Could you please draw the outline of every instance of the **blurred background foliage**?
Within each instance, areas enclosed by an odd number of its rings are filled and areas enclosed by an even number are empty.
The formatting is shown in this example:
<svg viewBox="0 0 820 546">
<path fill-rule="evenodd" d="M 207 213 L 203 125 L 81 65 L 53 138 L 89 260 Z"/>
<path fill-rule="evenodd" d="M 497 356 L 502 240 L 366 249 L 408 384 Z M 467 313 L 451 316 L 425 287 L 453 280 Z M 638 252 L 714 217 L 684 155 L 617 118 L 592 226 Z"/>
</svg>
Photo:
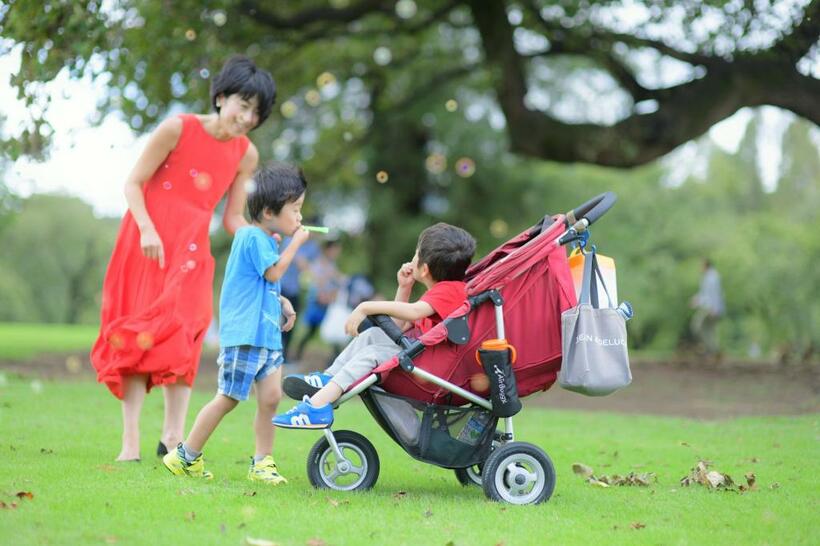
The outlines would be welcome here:
<svg viewBox="0 0 820 546">
<path fill-rule="evenodd" d="M 761 81 L 797 76 L 795 91 L 818 89 L 811 67 L 817 60 L 817 23 L 806 24 L 819 2 L 677 2 L 646 0 L 646 18 L 632 27 L 614 24 L 621 1 L 506 2 L 497 28 L 515 38 L 515 60 L 527 62 L 527 118 L 511 117 L 505 64 L 489 53 L 495 31 L 477 24 L 489 4 L 479 2 L 342 0 L 268 3 L 230 0 L 28 2 L 17 0 L 0 7 L 0 45 L 8 51 L 22 46 L 22 67 L 12 80 L 30 111 L 30 123 L 16 134 L 3 133 L 0 175 L 17 156 L 47 157 L 51 134 L 47 118 L 49 97 L 41 86 L 63 72 L 108 83 L 94 122 L 118 115 L 137 132 L 149 131 L 165 116 L 182 111 L 207 112 L 210 79 L 230 54 L 245 53 L 274 74 L 278 87 L 277 113 L 252 136 L 264 160 L 284 160 L 302 164 L 310 180 L 308 210 L 343 233 L 342 270 L 368 273 L 385 294 L 392 294 L 396 267 L 412 255 L 418 232 L 437 220 L 461 225 L 477 236 L 480 256 L 549 213 L 562 212 L 603 191 L 616 191 L 620 202 L 591 231 L 600 251 L 617 259 L 620 297 L 634 303 L 637 317 L 630 323 L 630 344 L 640 350 L 670 352 L 688 341 L 689 300 L 697 288 L 702 258 L 711 257 L 722 275 L 729 313 L 720 326 L 725 348 L 739 355 L 783 355 L 788 359 L 808 359 L 820 344 L 820 278 L 814 265 L 820 256 L 820 173 L 815 108 L 781 103 L 798 114 L 782 137 L 782 160 L 776 187 L 765 187 L 758 173 L 758 116 L 752 119 L 736 153 L 728 153 L 701 136 L 711 124 L 743 107 L 777 103 Z M 97 318 L 101 282 L 119 219 L 95 219 L 89 206 L 69 196 L 37 195 L 24 199 L 10 193 L 0 180 L 0 320 L 93 323 Z M 668 150 L 695 138 L 703 168 L 679 177 L 681 154 L 655 161 L 662 153 L 636 136 L 649 127 Z M 212 250 L 222 264 L 231 239 L 217 231 Z M 732 78 L 732 71 L 769 70 L 762 78 Z M 663 44 L 657 29 L 672 23 L 677 31 Z M 545 145 L 534 153 L 522 140 L 522 134 Z M 704 85 L 721 77 L 721 96 Z M 635 165 L 629 170 L 596 165 Z M 794 69 L 809 58 L 810 69 Z"/>
</svg>

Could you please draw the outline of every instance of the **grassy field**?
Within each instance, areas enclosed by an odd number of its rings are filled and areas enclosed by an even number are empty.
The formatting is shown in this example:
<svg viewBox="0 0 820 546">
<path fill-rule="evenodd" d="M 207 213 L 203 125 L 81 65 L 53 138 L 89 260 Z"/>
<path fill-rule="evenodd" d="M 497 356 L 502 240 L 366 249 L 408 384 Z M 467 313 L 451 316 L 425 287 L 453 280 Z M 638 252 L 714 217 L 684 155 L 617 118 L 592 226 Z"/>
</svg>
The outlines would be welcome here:
<svg viewBox="0 0 820 546">
<path fill-rule="evenodd" d="M 29 358 L 37 354 L 51 352 L 88 351 L 95 340 L 98 332 L 98 326 L 94 325 L 35 324 L 18 323 L 0 323 L 0 359 L 17 360 Z"/>
<path fill-rule="evenodd" d="M 120 429 L 119 404 L 102 387 L 88 381 L 58 382 L 34 380 L 7 373 L 0 375 L 0 489 L 0 544 L 140 544 L 164 542 L 182 544 L 253 544 L 257 538 L 284 545 L 361 544 L 517 545 L 522 544 L 816 544 L 816 517 L 818 509 L 818 416 L 754 418 L 709 422 L 682 419 L 567 412 L 528 407 L 516 420 L 517 439 L 538 444 L 552 456 L 559 477 L 553 499 L 540 506 L 515 507 L 488 502 L 479 488 L 460 486 L 451 472 L 414 461 L 387 438 L 357 401 L 344 406 L 337 416 L 337 429 L 351 428 L 367 435 L 379 451 L 382 467 L 379 481 L 371 492 L 346 494 L 311 489 L 305 473 L 306 454 L 321 434 L 301 431 L 279 431 L 274 455 L 290 484 L 269 490 L 244 480 L 251 447 L 252 404 L 241 404 L 218 429 L 206 450 L 208 465 L 217 478 L 207 483 L 172 477 L 152 455 L 159 433 L 162 410 L 160 393 L 149 395 L 143 420 L 143 463 L 113 464 Z M 746 493 L 708 491 L 701 486 L 683 488 L 679 482 L 701 458 L 740 482 L 747 471 L 757 475 L 757 490 Z M 633 471 L 657 473 L 658 482 L 649 487 L 596 488 L 572 473 L 571 465 L 578 461 L 594 467 L 596 474 L 623 474 Z M 209 395 L 195 391 L 190 413 L 195 414 Z M 17 492 L 30 492 L 33 498 L 18 498 Z"/>
</svg>

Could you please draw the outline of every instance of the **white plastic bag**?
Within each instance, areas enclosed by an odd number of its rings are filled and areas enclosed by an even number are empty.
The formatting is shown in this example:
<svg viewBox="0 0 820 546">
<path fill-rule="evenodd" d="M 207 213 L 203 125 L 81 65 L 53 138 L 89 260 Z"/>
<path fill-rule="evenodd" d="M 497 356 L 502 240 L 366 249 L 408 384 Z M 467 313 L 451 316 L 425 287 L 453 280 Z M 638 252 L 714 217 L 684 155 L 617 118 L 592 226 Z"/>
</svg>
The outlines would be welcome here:
<svg viewBox="0 0 820 546">
<path fill-rule="evenodd" d="M 325 316 L 320 326 L 319 334 L 322 340 L 331 345 L 344 345 L 351 339 L 345 332 L 345 324 L 352 311 L 347 304 L 347 292 L 339 289 L 336 299 L 329 305 Z"/>
</svg>

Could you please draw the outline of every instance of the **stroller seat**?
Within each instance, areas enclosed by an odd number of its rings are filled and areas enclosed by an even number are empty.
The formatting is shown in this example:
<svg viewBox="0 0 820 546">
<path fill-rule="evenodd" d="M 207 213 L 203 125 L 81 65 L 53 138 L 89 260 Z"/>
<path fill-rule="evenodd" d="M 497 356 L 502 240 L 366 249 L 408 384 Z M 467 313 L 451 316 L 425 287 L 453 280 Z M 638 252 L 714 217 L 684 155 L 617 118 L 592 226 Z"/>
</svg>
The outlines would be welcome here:
<svg viewBox="0 0 820 546">
<path fill-rule="evenodd" d="M 556 380 L 561 361 L 560 317 L 562 312 L 576 305 L 576 298 L 565 250 L 552 244 L 564 229 L 563 216 L 548 218 L 499 247 L 468 269 L 466 278 L 468 296 L 474 298 L 491 289 L 497 290 L 503 298 L 503 320 L 508 343 L 516 348 L 517 356 L 513 368 L 520 397 L 548 389 Z M 424 347 L 424 351 L 412 359 L 415 366 L 479 396 L 486 396 L 489 389 L 482 367 L 476 361 L 476 351 L 484 340 L 496 337 L 496 313 L 494 305 L 487 303 L 474 307 L 467 302 L 454 312 L 444 321 L 417 339 Z M 387 392 L 425 402 L 462 406 L 466 401 L 445 389 L 414 376 L 393 370 L 399 365 L 397 357 L 373 370 L 380 376 L 380 386 Z M 463 342 L 448 333 L 466 317 L 469 338 Z M 411 330 L 406 335 L 414 339 L 418 333 Z"/>
</svg>

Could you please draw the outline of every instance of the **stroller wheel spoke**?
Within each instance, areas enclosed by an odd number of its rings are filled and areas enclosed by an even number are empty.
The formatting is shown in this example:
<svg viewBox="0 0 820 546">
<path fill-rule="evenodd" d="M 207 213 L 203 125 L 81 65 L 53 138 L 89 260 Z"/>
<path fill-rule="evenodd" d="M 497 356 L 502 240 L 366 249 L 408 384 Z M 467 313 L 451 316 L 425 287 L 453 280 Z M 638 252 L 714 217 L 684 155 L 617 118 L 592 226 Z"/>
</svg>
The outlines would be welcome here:
<svg viewBox="0 0 820 546">
<path fill-rule="evenodd" d="M 483 474 L 483 488 L 490 499 L 517 504 L 535 504 L 547 500 L 552 493 L 555 478 L 554 469 L 547 455 L 537 446 L 521 442 L 512 442 L 496 449 L 486 461 Z"/>
<path fill-rule="evenodd" d="M 331 482 L 336 483 L 338 477 L 342 474 L 334 467 L 332 471 L 328 474 L 327 475 L 327 479 Z"/>
<path fill-rule="evenodd" d="M 379 467 L 378 455 L 368 440 L 359 434 L 349 431 L 340 431 L 333 434 L 337 445 L 331 446 L 326 437 L 322 439 L 314 445 L 308 459 L 308 477 L 314 487 L 327 488 L 339 491 L 348 491 L 372 488 L 378 477 Z"/>
</svg>

